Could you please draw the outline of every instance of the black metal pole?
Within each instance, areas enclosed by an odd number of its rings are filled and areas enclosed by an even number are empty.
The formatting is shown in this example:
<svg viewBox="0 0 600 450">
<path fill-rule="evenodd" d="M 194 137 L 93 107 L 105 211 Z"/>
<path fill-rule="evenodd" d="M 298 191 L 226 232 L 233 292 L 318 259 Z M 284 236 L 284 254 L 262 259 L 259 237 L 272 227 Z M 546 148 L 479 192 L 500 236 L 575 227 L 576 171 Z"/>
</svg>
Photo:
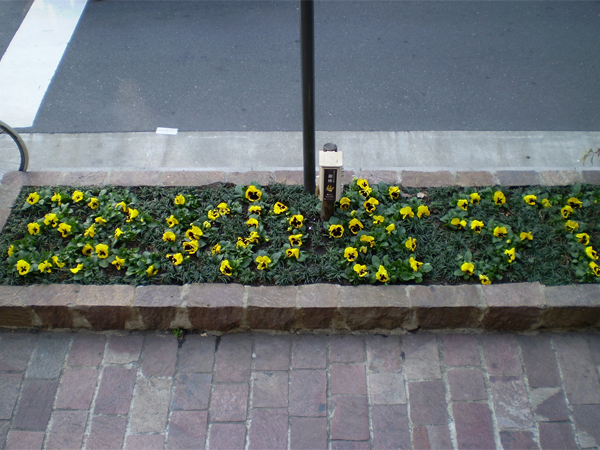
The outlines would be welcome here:
<svg viewBox="0 0 600 450">
<path fill-rule="evenodd" d="M 315 119 L 314 96 L 314 15 L 313 0 L 300 0 L 301 17 L 301 49 L 303 122 L 304 187 L 307 192 L 315 194 Z"/>
</svg>

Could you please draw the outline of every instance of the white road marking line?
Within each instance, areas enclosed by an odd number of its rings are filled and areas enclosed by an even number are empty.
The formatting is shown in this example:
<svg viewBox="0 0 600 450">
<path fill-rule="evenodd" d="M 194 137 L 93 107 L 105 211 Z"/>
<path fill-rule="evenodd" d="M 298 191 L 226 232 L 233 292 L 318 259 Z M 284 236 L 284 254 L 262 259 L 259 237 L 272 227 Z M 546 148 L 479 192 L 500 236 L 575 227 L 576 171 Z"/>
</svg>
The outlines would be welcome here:
<svg viewBox="0 0 600 450">
<path fill-rule="evenodd" d="M 24 128 L 32 126 L 47 89 L 59 64 L 88 0 L 35 0 L 5 53 L 0 61 L 0 119 L 13 127 Z"/>
</svg>

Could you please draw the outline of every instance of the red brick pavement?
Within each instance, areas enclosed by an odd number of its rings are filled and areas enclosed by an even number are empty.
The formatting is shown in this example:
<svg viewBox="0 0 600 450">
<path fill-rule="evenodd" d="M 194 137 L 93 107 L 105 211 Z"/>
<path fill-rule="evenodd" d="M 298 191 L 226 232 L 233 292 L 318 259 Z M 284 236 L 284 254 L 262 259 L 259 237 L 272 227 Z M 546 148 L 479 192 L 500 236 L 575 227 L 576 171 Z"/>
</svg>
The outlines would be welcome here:
<svg viewBox="0 0 600 450">
<path fill-rule="evenodd" d="M 182 343 L 166 332 L 39 332 L 0 330 L 0 449 L 63 449 L 67 448 L 110 449 L 202 449 L 387 449 L 398 448 L 511 449 L 598 448 L 600 444 L 600 334 L 591 332 L 547 333 L 478 333 L 420 332 L 400 335 L 350 334 L 277 334 L 244 333 L 219 336 L 188 334 Z"/>
</svg>

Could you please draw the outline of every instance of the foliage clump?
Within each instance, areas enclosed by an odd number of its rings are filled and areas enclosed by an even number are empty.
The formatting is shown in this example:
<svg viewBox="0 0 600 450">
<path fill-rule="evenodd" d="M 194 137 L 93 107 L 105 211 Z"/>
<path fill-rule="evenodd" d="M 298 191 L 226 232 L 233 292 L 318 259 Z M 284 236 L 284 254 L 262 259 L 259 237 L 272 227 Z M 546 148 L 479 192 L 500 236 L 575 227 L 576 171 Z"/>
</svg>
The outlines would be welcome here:
<svg viewBox="0 0 600 450">
<path fill-rule="evenodd" d="M 297 186 L 252 184 L 245 186 L 221 185 L 217 187 L 185 188 L 146 187 L 132 188 L 109 187 L 81 190 L 64 187 L 23 188 L 0 239 L 0 253 L 6 255 L 6 264 L 0 266 L 0 281 L 5 284 L 60 283 L 107 284 L 174 284 L 216 282 L 284 285 L 323 282 L 344 283 L 439 283 L 539 281 L 547 285 L 600 281 L 597 248 L 600 237 L 600 190 L 590 186 L 507 188 L 503 187 L 410 189 L 381 183 L 372 186 L 366 179 L 356 179 L 346 188 L 331 220 L 321 223 L 319 201 Z"/>
</svg>

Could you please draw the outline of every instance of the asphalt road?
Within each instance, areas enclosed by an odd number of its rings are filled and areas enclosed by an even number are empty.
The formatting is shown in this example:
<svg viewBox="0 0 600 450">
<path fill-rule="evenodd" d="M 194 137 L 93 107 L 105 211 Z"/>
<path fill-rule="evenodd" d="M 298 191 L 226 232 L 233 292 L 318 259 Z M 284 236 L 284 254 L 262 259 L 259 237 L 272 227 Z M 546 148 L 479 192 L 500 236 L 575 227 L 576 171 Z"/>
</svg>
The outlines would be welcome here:
<svg viewBox="0 0 600 450">
<path fill-rule="evenodd" d="M 600 131 L 600 1 L 323 1 L 315 3 L 316 125 L 318 130 L 360 131 L 449 130 L 514 131 Z M 89 2 L 42 104 L 33 127 L 25 131 L 45 132 L 97 132 L 152 131 L 159 127 L 172 127 L 184 131 L 301 131 L 299 1 L 104 1 Z M 0 51 L 4 51 L 29 2 L 3 1 L 0 8 Z"/>
</svg>

